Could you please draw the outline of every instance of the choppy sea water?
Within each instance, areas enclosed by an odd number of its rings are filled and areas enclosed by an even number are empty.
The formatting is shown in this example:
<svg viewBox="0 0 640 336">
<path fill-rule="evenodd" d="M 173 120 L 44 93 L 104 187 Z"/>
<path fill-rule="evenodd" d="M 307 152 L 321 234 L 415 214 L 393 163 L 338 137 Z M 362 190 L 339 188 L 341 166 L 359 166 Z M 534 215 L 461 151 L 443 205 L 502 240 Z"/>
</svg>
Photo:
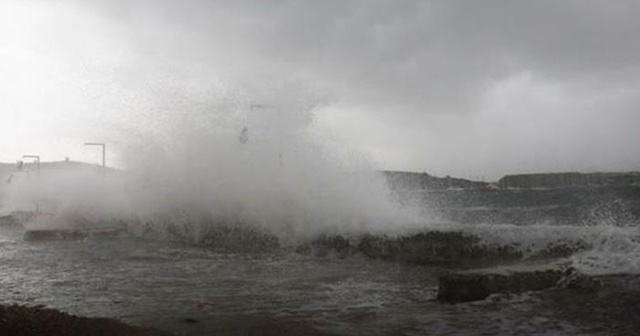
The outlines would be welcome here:
<svg viewBox="0 0 640 336">
<path fill-rule="evenodd" d="M 636 278 L 629 278 L 608 298 L 573 297 L 571 292 L 528 293 L 493 297 L 477 302 L 452 304 L 436 301 L 438 276 L 447 270 L 438 267 L 420 266 L 350 257 L 345 259 L 308 257 L 290 253 L 258 255 L 220 254 L 200 248 L 126 238 L 28 243 L 23 241 L 20 230 L 5 227 L 0 230 L 0 298 L 3 303 L 16 303 L 33 306 L 42 305 L 78 315 L 116 318 L 128 323 L 195 335 L 224 334 L 262 334 L 285 335 L 320 334 L 377 335 L 613 335 L 633 334 L 636 326 L 634 314 L 640 311 L 628 297 L 640 292 L 627 293 L 624 289 L 639 283 Z M 611 301 L 612 314 L 608 317 L 601 312 L 607 310 L 607 300 Z"/>
</svg>

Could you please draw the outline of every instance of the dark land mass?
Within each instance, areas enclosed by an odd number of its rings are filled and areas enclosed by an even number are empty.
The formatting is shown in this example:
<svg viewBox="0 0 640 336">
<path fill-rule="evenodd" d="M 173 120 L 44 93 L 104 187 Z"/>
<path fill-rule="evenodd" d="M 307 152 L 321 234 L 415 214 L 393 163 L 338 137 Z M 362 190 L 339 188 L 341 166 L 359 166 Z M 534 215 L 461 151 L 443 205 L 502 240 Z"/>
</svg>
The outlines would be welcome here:
<svg viewBox="0 0 640 336">
<path fill-rule="evenodd" d="M 448 177 L 440 178 L 424 173 L 392 172 L 384 172 L 390 187 L 401 203 L 416 204 L 425 215 L 448 221 L 471 224 L 478 223 L 490 223 L 524 225 L 538 224 L 565 225 L 592 225 L 602 223 L 609 223 L 617 225 L 634 225 L 640 218 L 640 174 L 635 172 L 625 173 L 595 173 L 591 174 L 567 173 L 508 175 L 495 184 Z"/>
<path fill-rule="evenodd" d="M 382 171 L 383 176 L 385 177 L 391 189 L 400 191 L 405 190 L 438 190 L 455 188 L 460 189 L 487 189 L 491 188 L 491 184 L 486 182 L 475 181 L 447 176 L 443 178 L 434 176 L 427 173 L 423 173 L 396 171 Z"/>
<path fill-rule="evenodd" d="M 79 317 L 57 311 L 57 310 L 38 307 L 27 307 L 15 305 L 0 305 L 0 335 L 25 336 L 54 336 L 58 335 L 63 336 L 87 335 L 102 336 L 154 336 L 169 335 L 154 329 L 134 327 L 124 324 L 113 319 L 103 318 L 93 318 Z"/>
</svg>

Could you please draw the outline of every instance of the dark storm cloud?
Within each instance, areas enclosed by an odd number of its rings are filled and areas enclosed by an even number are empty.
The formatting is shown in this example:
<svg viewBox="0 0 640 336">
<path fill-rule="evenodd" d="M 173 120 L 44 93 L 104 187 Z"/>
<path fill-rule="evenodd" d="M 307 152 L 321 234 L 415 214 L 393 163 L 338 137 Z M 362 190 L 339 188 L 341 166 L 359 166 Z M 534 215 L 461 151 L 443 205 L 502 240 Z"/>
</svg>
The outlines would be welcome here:
<svg viewBox="0 0 640 336">
<path fill-rule="evenodd" d="M 101 3 L 114 18 L 134 24 L 146 34 L 158 34 L 155 47 L 158 53 L 174 53 L 181 49 L 206 62 L 207 58 L 220 67 L 240 67 L 233 61 L 244 60 L 242 66 L 249 72 L 273 69 L 323 85 L 344 99 L 403 108 L 407 111 L 426 112 L 453 112 L 470 111 L 488 85 L 519 71 L 530 71 L 539 76 L 565 82 L 602 79 L 612 85 L 635 79 L 639 70 L 640 47 L 635 36 L 640 29 L 640 3 L 636 1 L 366 1 L 247 1 L 223 2 L 190 0 L 186 1 L 142 1 Z M 188 41 L 172 38 L 168 30 L 191 37 Z"/>
</svg>

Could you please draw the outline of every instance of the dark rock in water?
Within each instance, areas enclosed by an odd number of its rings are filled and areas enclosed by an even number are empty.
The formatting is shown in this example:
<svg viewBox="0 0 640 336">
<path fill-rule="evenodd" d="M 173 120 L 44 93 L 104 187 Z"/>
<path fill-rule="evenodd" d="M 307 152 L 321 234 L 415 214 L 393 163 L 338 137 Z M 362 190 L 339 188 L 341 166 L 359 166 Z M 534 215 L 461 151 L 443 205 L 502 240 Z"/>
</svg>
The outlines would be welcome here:
<svg viewBox="0 0 640 336">
<path fill-rule="evenodd" d="M 4 306 L 0 304 L 0 335 L 30 336 L 51 335 L 127 335 L 151 336 L 164 335 L 166 334 L 154 329 L 142 328 L 129 326 L 112 319 L 102 318 L 91 318 L 79 317 L 56 311 L 52 309 L 45 309 L 38 307 L 26 307 L 15 305 Z"/>
<path fill-rule="evenodd" d="M 280 246 L 278 238 L 275 236 L 252 227 L 238 226 L 217 225 L 208 227 L 206 231 L 202 232 L 196 244 L 200 246 L 204 246 L 220 252 L 239 253 L 263 253 L 276 251 Z"/>
<path fill-rule="evenodd" d="M 528 291 L 535 291 L 554 287 L 565 276 L 565 272 L 557 268 L 552 267 L 532 266 L 512 266 L 470 271 L 449 274 L 441 277 L 439 281 L 438 300 L 451 303 L 482 300 L 492 294 L 499 293 L 518 293 Z"/>
<path fill-rule="evenodd" d="M 593 246 L 585 241 L 574 241 L 560 240 L 558 241 L 549 243 L 545 248 L 528 257 L 530 259 L 535 259 L 556 258 L 567 257 L 577 252 L 588 250 Z"/>
<path fill-rule="evenodd" d="M 300 245 L 296 249 L 297 253 L 314 255 L 318 257 L 326 257 L 330 256 L 343 258 L 356 253 L 356 248 L 348 238 L 340 235 L 321 235 L 313 241 Z"/>
<path fill-rule="evenodd" d="M 447 265 L 463 263 L 469 261 L 486 260 L 501 261 L 518 259 L 522 257 L 522 253 L 512 246 L 493 246 L 483 245 L 478 237 L 460 232 L 449 232 L 429 231 L 406 236 L 391 237 L 382 235 L 365 235 L 351 239 L 337 235 L 330 236 L 324 235 L 308 243 L 301 245 L 295 250 L 299 253 L 312 254 L 320 257 L 335 256 L 343 257 L 355 254 L 361 254 L 370 258 L 411 263 L 423 265 Z"/>
<path fill-rule="evenodd" d="M 88 237 L 111 238 L 119 236 L 125 232 L 123 229 L 117 228 L 112 229 L 89 230 L 83 229 L 52 229 L 28 230 L 24 232 L 23 239 L 30 242 L 62 240 L 81 240 Z"/>
<path fill-rule="evenodd" d="M 524 259 L 531 260 L 544 260 L 561 257 L 566 257 L 578 251 L 589 249 L 591 245 L 582 241 L 571 241 L 559 240 L 536 252 L 527 254 L 527 249 L 513 244 L 506 245 L 486 244 L 478 236 L 458 231 L 429 231 L 401 236 L 394 236 L 366 234 L 358 237 L 347 237 L 339 235 L 322 235 L 313 240 L 298 246 L 296 252 L 304 254 L 312 254 L 319 257 L 335 256 L 342 257 L 358 254 L 374 259 L 403 262 L 420 265 L 441 265 L 450 266 L 471 265 L 478 268 L 478 264 L 488 266 L 506 262 L 512 262 Z"/>
<path fill-rule="evenodd" d="M 88 232 L 89 236 L 93 237 L 108 238 L 112 238 L 120 236 L 126 233 L 126 229 L 117 228 L 113 228 L 115 229 L 107 229 L 95 230 Z"/>
<path fill-rule="evenodd" d="M 12 211 L 11 214 L 0 217 L 0 225 L 11 225 L 20 226 L 36 217 L 37 213 L 29 211 Z"/>
<path fill-rule="evenodd" d="M 90 234 L 85 230 L 56 230 L 52 229 L 50 230 L 29 230 L 25 231 L 23 238 L 26 241 L 34 242 L 39 241 L 64 240 L 81 240 L 85 238 Z"/>
<path fill-rule="evenodd" d="M 395 238 L 368 235 L 361 237 L 357 250 L 368 257 L 379 259 L 402 261 L 422 265 L 439 265 L 458 264 L 473 260 L 486 260 L 490 259 L 496 261 L 512 260 L 522 258 L 522 253 L 513 246 L 502 246 L 484 245 L 478 237 L 461 232 L 449 232 L 429 231 L 407 236 L 402 236 Z"/>
<path fill-rule="evenodd" d="M 357 246 L 357 251 L 370 258 L 389 260 L 394 258 L 399 255 L 400 250 L 401 250 L 399 245 L 395 239 L 384 236 L 365 235 L 360 238 L 360 240 Z"/>
<path fill-rule="evenodd" d="M 218 222 L 208 219 L 198 221 L 181 223 L 177 222 L 155 222 L 135 223 L 139 230 L 129 230 L 128 233 L 134 237 L 142 239 L 159 240 L 164 240 L 180 244 L 203 247 L 221 253 L 268 253 L 277 251 L 280 247 L 280 242 L 277 236 L 259 227 L 243 223 L 234 223 Z"/>
<path fill-rule="evenodd" d="M 14 217 L 9 215 L 10 216 L 0 216 L 0 226 L 13 226 L 18 224 Z"/>
<path fill-rule="evenodd" d="M 601 283 L 594 277 L 590 277 L 580 273 L 573 268 L 569 268 L 564 272 L 564 276 L 558 281 L 557 286 L 559 288 L 567 289 L 584 290 L 588 290 L 594 292 L 598 291 L 601 287 Z"/>
<path fill-rule="evenodd" d="M 428 264 L 455 264 L 470 260 L 480 260 L 484 259 L 501 260 L 510 260 L 522 258 L 522 253 L 512 246 L 495 246 L 482 244 L 481 240 L 477 237 L 472 235 L 460 232 L 444 232 L 432 231 L 409 236 L 403 236 L 396 239 L 398 254 L 394 259 L 423 265 Z"/>
</svg>

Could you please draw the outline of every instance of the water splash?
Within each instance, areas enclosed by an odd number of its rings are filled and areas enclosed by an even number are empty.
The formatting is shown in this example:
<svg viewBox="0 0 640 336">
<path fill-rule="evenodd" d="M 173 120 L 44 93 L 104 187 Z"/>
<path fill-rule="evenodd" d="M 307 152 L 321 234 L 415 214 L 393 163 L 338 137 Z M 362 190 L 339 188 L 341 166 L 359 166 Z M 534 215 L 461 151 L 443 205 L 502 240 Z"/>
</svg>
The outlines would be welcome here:
<svg viewBox="0 0 640 336">
<path fill-rule="evenodd" d="M 594 247 L 587 251 L 573 255 L 570 259 L 573 267 L 586 274 L 598 275 L 605 274 L 640 274 L 640 228 L 636 227 L 619 227 L 608 225 L 602 225 L 597 233 L 592 238 L 594 242 Z"/>
<path fill-rule="evenodd" d="M 241 226 L 264 230 L 283 238 L 305 237 L 327 232 L 340 233 L 388 230 L 422 220 L 415 213 L 393 201 L 384 179 L 361 155 L 348 155 L 355 152 L 327 139 L 314 123 L 315 115 L 322 112 L 322 105 L 315 100 L 280 94 L 262 97 L 263 104 L 230 93 L 206 104 L 194 103 L 174 112 L 148 112 L 105 125 L 126 124 L 142 131 L 133 134 L 125 131 L 110 130 L 110 134 L 118 134 L 118 144 L 126 143 L 121 155 L 123 171 L 106 175 L 77 170 L 32 176 L 21 183 L 16 183 L 11 191 L 12 207 L 33 207 L 34 203 L 55 213 L 72 213 L 75 217 L 127 221 L 135 232 L 135 226 L 154 226 L 161 231 L 168 226 L 177 226 L 195 241 L 213 225 Z"/>
<path fill-rule="evenodd" d="M 330 147 L 314 129 L 313 116 L 319 109 L 295 102 L 281 102 L 277 105 L 226 104 L 207 113 L 187 113 L 182 115 L 179 122 L 163 126 L 159 131 L 162 139 L 145 139 L 141 145 L 146 148 L 129 152 L 126 163 L 131 175 L 131 185 L 135 194 L 132 198 L 137 213 L 146 220 L 151 216 L 179 212 L 193 218 L 207 218 L 228 223 L 257 225 L 282 234 L 299 236 L 331 231 L 339 232 L 375 230 L 417 220 L 392 200 L 383 177 L 374 172 L 365 162 L 347 161 L 334 155 L 338 151 Z"/>
</svg>

